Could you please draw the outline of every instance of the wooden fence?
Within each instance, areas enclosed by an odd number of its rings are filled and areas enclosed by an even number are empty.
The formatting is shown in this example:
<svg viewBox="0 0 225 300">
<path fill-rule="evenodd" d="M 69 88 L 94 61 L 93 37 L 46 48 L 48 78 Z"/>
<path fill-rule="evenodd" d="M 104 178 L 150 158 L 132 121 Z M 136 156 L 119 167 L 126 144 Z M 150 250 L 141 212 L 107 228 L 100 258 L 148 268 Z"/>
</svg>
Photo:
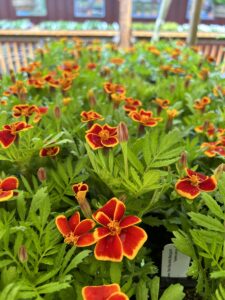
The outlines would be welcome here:
<svg viewBox="0 0 225 300">
<path fill-rule="evenodd" d="M 36 48 L 42 47 L 47 38 L 74 37 L 74 36 L 85 37 L 90 37 L 111 38 L 119 34 L 114 31 L 98 31 L 94 30 L 88 31 L 45 31 L 41 32 L 27 31 L 7 31 L 0 31 L 0 74 L 7 73 L 11 70 L 18 72 L 22 66 L 26 66 L 28 64 L 29 60 L 34 58 Z M 200 50 L 204 56 L 209 56 L 213 57 L 218 65 L 225 61 L 225 39 L 217 39 L 220 35 L 213 33 L 208 34 L 204 33 L 198 33 L 198 45 Z M 159 35 L 163 38 L 174 39 L 172 38 L 182 39 L 186 38 L 187 33 L 167 32 L 163 32 Z M 151 32 L 137 31 L 133 31 L 133 37 L 137 39 L 142 38 L 150 38 L 152 34 Z"/>
</svg>

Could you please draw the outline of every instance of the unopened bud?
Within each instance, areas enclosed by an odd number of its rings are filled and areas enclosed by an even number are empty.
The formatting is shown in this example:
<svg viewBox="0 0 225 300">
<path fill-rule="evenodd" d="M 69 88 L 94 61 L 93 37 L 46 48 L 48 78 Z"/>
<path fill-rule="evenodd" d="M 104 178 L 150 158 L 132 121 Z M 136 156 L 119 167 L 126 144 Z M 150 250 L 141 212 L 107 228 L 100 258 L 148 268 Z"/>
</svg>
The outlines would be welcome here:
<svg viewBox="0 0 225 300">
<path fill-rule="evenodd" d="M 90 107 L 94 107 L 96 104 L 96 98 L 94 94 L 94 92 L 91 88 L 88 92 L 87 96 L 88 96 L 89 103 Z"/>
<path fill-rule="evenodd" d="M 180 160 L 179 161 L 179 165 L 181 169 L 182 170 L 186 168 L 187 166 L 187 154 L 184 150 L 181 154 Z"/>
<path fill-rule="evenodd" d="M 45 168 L 41 167 L 40 167 L 37 172 L 37 176 L 40 181 L 42 182 L 46 180 L 47 176 Z"/>
<path fill-rule="evenodd" d="M 127 125 L 124 122 L 120 122 L 117 128 L 118 134 L 118 139 L 120 143 L 125 142 L 129 141 L 128 140 L 128 136 L 129 137 Z"/>
<path fill-rule="evenodd" d="M 219 165 L 214 171 L 214 175 L 217 181 L 218 181 L 223 173 L 224 171 L 225 173 L 225 164 L 223 163 Z"/>
<path fill-rule="evenodd" d="M 28 255 L 27 250 L 25 245 L 21 245 L 18 252 L 18 257 L 21 263 L 23 263 L 27 262 L 28 258 Z"/>
<path fill-rule="evenodd" d="M 54 114 L 57 119 L 60 119 L 61 117 L 61 112 L 60 107 L 56 106 L 54 109 Z"/>
</svg>

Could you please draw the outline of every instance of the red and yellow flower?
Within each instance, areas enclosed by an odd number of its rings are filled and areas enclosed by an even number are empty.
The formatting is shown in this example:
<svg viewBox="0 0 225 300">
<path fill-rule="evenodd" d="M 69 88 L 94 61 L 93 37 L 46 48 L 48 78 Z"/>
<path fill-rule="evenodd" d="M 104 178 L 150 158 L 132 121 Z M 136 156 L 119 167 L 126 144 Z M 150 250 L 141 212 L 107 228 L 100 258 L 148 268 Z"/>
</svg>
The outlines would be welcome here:
<svg viewBox="0 0 225 300">
<path fill-rule="evenodd" d="M 194 108 L 197 110 L 201 110 L 200 111 L 204 112 L 206 106 L 211 103 L 211 99 L 208 97 L 203 97 L 203 98 L 195 100 L 194 104 Z"/>
<path fill-rule="evenodd" d="M 215 177 L 214 175 L 210 177 L 194 171 L 186 168 L 185 170 L 187 176 L 178 180 L 175 186 L 175 188 L 178 194 L 186 198 L 191 200 L 195 198 L 202 192 L 210 192 L 215 190 L 217 186 L 217 182 Z"/>
<path fill-rule="evenodd" d="M 125 59 L 117 57 L 113 58 L 111 58 L 110 61 L 111 63 L 116 65 L 120 65 L 124 63 Z"/>
<path fill-rule="evenodd" d="M 160 52 L 161 54 L 160 50 L 159 50 L 154 46 L 149 46 L 147 49 L 148 51 L 156 56 L 160 56 Z"/>
<path fill-rule="evenodd" d="M 129 98 L 125 98 L 125 105 L 123 107 L 126 112 L 137 111 L 138 107 L 142 105 L 142 102 L 140 100 L 131 98 L 130 96 Z"/>
<path fill-rule="evenodd" d="M 18 188 L 19 184 L 19 182 L 17 178 L 13 176 L 11 176 L 1 180 L 0 181 L 0 202 L 6 201 L 13 197 L 15 193 L 14 190 Z"/>
<path fill-rule="evenodd" d="M 125 87 L 123 85 L 119 84 L 114 84 L 110 82 L 106 82 L 105 84 L 104 82 L 104 91 L 108 94 L 121 94 L 125 95 L 126 91 Z"/>
<path fill-rule="evenodd" d="M 52 157 L 57 155 L 60 151 L 60 147 L 58 146 L 54 146 L 50 147 L 42 148 L 39 153 L 39 156 L 42 157 Z"/>
<path fill-rule="evenodd" d="M 78 199 L 79 203 L 84 201 L 86 199 L 86 195 L 89 189 L 87 184 L 80 182 L 82 183 L 74 184 L 72 187 L 74 193 L 76 198 Z"/>
<path fill-rule="evenodd" d="M 86 66 L 88 70 L 95 70 L 97 68 L 97 64 L 92 62 L 89 63 L 88 62 Z"/>
<path fill-rule="evenodd" d="M 140 249 L 143 245 L 147 239 L 147 235 L 144 230 L 135 225 L 141 222 L 141 219 L 136 216 L 124 216 L 126 209 L 125 204 L 121 201 L 116 198 L 112 198 L 101 208 L 96 211 L 93 215 L 93 219 L 103 226 L 98 228 L 94 231 L 94 235 L 97 241 L 94 252 L 96 259 L 100 260 L 109 261 L 122 261 L 124 255 L 125 256 L 130 259 L 134 259 Z"/>
<path fill-rule="evenodd" d="M 79 212 L 76 212 L 67 220 L 66 216 L 62 215 L 57 216 L 55 222 L 57 227 L 59 231 L 63 236 L 64 238 L 64 242 L 68 244 L 71 244 L 78 247 L 84 247 L 89 246 L 95 243 L 96 241 L 93 235 L 94 234 L 89 232 L 95 227 L 95 223 L 92 219 L 87 219 L 80 221 L 80 216 Z"/>
<path fill-rule="evenodd" d="M 111 285 L 93 286 L 87 286 L 82 289 L 82 292 L 83 300 L 129 300 L 129 299 L 125 294 L 120 291 L 120 286 L 117 284 L 109 284 Z"/>
<path fill-rule="evenodd" d="M 58 69 L 69 73 L 78 72 L 80 68 L 78 64 L 77 64 L 73 61 L 65 61 L 63 64 L 58 67 Z"/>
<path fill-rule="evenodd" d="M 89 111 L 85 111 L 81 112 L 80 116 L 82 117 L 81 120 L 81 122 L 89 122 L 97 120 L 103 120 L 105 119 L 101 116 L 103 115 L 98 114 L 98 113 L 91 110 Z"/>
<path fill-rule="evenodd" d="M 220 146 L 221 142 L 219 141 L 215 142 L 206 142 L 201 144 L 201 148 L 204 150 L 204 154 L 209 157 L 215 157 L 216 155 L 225 156 L 225 147 L 221 145 Z"/>
<path fill-rule="evenodd" d="M 14 95 L 19 97 L 20 98 L 24 98 L 24 97 L 27 93 L 27 88 L 25 86 L 23 81 L 16 81 L 15 85 L 10 86 L 3 94 L 5 96 Z"/>
<path fill-rule="evenodd" d="M 98 124 L 94 124 L 86 133 L 85 137 L 87 142 L 91 147 L 94 150 L 107 147 L 107 148 L 116 146 L 119 143 L 117 135 L 117 127 L 112 127 L 107 124 L 106 124 L 102 126 Z"/>
<path fill-rule="evenodd" d="M 153 117 L 153 115 L 152 111 L 146 111 L 142 109 L 138 112 L 139 111 L 133 111 L 129 113 L 129 117 L 133 120 L 140 123 L 145 126 L 152 127 L 157 126 L 158 122 L 163 120 L 161 119 L 163 118 L 156 117 L 158 118 Z"/>
<path fill-rule="evenodd" d="M 17 118 L 22 117 L 30 118 L 33 115 L 35 115 L 33 120 L 35 123 L 39 121 L 41 118 L 41 114 L 44 114 L 42 106 L 41 108 L 39 108 L 35 105 L 21 104 L 17 105 L 15 105 L 12 110 L 13 110 L 13 117 Z"/>
<path fill-rule="evenodd" d="M 157 106 L 157 114 L 160 115 L 160 114 L 163 109 L 167 109 L 168 108 L 170 104 L 170 100 L 166 99 L 163 99 L 157 98 L 153 101 Z"/>
<path fill-rule="evenodd" d="M 209 69 L 207 68 L 201 68 L 203 69 L 199 72 L 198 76 L 204 81 L 208 79 L 210 72 L 209 74 Z"/>
<path fill-rule="evenodd" d="M 0 144 L 1 144 L 3 148 L 8 148 L 11 144 L 15 142 L 15 141 L 18 137 L 19 132 L 28 130 L 29 129 L 33 127 L 33 126 L 28 124 L 25 122 L 18 122 L 7 125 L 4 125 L 3 128 L 4 129 L 0 131 Z"/>
</svg>

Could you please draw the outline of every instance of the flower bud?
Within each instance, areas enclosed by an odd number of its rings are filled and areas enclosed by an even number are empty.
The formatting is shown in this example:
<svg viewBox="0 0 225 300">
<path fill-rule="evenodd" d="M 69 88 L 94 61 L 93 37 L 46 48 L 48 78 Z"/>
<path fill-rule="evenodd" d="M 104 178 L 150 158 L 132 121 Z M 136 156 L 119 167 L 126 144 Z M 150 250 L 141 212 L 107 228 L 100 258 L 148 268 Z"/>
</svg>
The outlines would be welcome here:
<svg viewBox="0 0 225 300">
<path fill-rule="evenodd" d="M 61 117 L 61 112 L 60 107 L 56 106 L 55 106 L 54 110 L 54 114 L 57 119 L 60 119 Z"/>
<path fill-rule="evenodd" d="M 45 168 L 41 167 L 40 167 L 37 172 L 37 176 L 40 181 L 41 182 L 45 181 L 47 177 L 46 171 Z"/>
<path fill-rule="evenodd" d="M 94 94 L 94 92 L 91 88 L 88 92 L 88 94 L 87 94 L 90 106 L 90 107 L 94 107 L 96 104 L 96 98 Z"/>
<path fill-rule="evenodd" d="M 214 171 L 214 175 L 217 181 L 218 181 L 223 173 L 224 171 L 225 173 L 225 164 L 223 163 L 219 165 Z"/>
<path fill-rule="evenodd" d="M 179 162 L 178 161 L 180 169 L 182 170 L 186 168 L 187 168 L 187 155 L 186 151 L 183 151 L 181 154 L 181 156 Z"/>
<path fill-rule="evenodd" d="M 129 141 L 128 140 L 128 130 L 127 126 L 124 122 L 120 122 L 117 128 L 118 135 L 118 139 L 120 143 L 125 142 Z"/>
<path fill-rule="evenodd" d="M 28 255 L 27 250 L 25 245 L 21 245 L 18 252 L 18 257 L 21 263 L 23 263 L 27 262 L 28 258 Z"/>
</svg>

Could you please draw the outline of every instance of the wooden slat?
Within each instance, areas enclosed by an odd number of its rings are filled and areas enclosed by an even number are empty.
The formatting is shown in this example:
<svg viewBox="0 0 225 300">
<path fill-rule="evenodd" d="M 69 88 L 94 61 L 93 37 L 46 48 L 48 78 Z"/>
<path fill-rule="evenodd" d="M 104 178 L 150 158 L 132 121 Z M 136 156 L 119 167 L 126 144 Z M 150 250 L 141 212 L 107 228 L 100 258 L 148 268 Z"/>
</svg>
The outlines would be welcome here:
<svg viewBox="0 0 225 300">
<path fill-rule="evenodd" d="M 211 50 L 210 55 L 211 57 L 216 58 L 217 48 L 219 48 L 215 45 L 213 45 Z"/>
<path fill-rule="evenodd" d="M 34 58 L 34 54 L 33 45 L 32 43 L 28 43 L 28 46 L 29 58 L 32 59 Z"/>
<path fill-rule="evenodd" d="M 204 49 L 204 56 L 208 56 L 210 52 L 210 46 L 208 45 L 206 45 Z"/>
<path fill-rule="evenodd" d="M 19 51 L 17 43 L 14 42 L 13 44 L 13 48 L 14 62 L 16 68 L 16 72 L 18 72 L 20 69 L 21 68 L 20 59 Z"/>
<path fill-rule="evenodd" d="M 13 58 L 13 52 L 12 54 L 10 43 L 5 43 L 6 55 L 6 60 L 9 67 L 9 69 L 14 71 Z"/>
<path fill-rule="evenodd" d="M 2 73 L 6 73 L 7 72 L 7 68 L 5 59 L 3 53 L 3 45 L 4 44 L 0 43 L 0 68 L 2 72 Z"/>
<path fill-rule="evenodd" d="M 27 59 L 27 55 L 25 43 L 21 43 L 20 45 L 21 51 L 21 55 L 23 66 L 27 66 L 28 62 Z"/>
<path fill-rule="evenodd" d="M 219 49 L 218 54 L 216 59 L 216 63 L 217 65 L 221 63 L 222 62 L 222 58 L 224 53 L 224 46 L 220 46 Z"/>
</svg>

